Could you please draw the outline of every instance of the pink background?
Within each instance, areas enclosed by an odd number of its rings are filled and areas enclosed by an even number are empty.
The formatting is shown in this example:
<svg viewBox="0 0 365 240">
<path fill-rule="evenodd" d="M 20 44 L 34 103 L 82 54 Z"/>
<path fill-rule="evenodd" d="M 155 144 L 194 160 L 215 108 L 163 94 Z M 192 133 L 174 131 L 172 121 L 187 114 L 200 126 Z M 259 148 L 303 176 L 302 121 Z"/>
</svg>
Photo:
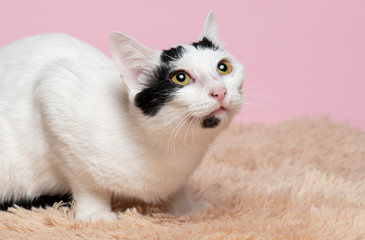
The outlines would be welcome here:
<svg viewBox="0 0 365 240">
<path fill-rule="evenodd" d="M 30 1 L 0 0 L 0 47 L 25 36 L 49 32 L 61 32 L 71 34 L 94 45 L 109 55 L 108 38 L 109 31 L 116 30 L 126 33 L 153 48 L 168 48 L 173 45 L 195 41 L 199 35 L 205 19 L 210 9 L 214 9 L 220 28 L 221 37 L 230 51 L 245 65 L 247 77 L 245 84 L 247 99 L 252 105 L 246 105 L 237 120 L 247 122 L 260 122 L 271 123 L 304 115 L 314 117 L 328 115 L 333 121 L 346 122 L 365 130 L 365 1 L 313 0 L 300 1 L 284 0 L 227 1 L 219 0 L 200 1 L 196 0 L 172 1 L 128 1 L 106 0 L 102 1 L 70 0 L 57 1 L 53 0 L 34 0 Z"/>
</svg>

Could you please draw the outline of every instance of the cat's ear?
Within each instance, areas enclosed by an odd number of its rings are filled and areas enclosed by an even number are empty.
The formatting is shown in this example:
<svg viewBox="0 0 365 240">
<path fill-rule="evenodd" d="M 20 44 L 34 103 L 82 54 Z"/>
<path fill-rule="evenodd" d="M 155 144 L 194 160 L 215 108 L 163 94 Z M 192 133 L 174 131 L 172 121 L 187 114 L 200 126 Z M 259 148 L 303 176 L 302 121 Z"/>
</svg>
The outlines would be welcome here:
<svg viewBox="0 0 365 240">
<path fill-rule="evenodd" d="M 204 27 L 202 33 L 201 31 L 200 39 L 198 40 L 203 40 L 201 39 L 206 38 L 211 41 L 216 45 L 221 46 L 222 44 L 220 40 L 218 30 L 218 26 L 215 17 L 214 11 L 212 9 L 209 13 L 207 18 L 206 19 Z"/>
<path fill-rule="evenodd" d="M 111 54 L 114 61 L 121 76 L 123 83 L 127 88 L 129 92 L 135 93 L 140 91 L 142 87 L 142 84 L 139 79 L 140 74 L 149 69 L 151 69 L 158 58 L 158 52 L 155 50 L 149 48 L 132 38 L 122 33 L 118 32 L 111 32 L 110 37 L 110 44 Z"/>
</svg>

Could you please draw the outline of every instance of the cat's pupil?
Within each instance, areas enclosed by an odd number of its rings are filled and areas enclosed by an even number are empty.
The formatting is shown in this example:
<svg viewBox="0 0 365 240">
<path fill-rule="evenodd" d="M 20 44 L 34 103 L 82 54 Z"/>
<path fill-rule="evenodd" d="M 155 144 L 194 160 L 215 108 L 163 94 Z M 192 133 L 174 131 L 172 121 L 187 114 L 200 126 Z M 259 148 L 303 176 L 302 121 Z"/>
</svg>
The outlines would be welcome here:
<svg viewBox="0 0 365 240">
<path fill-rule="evenodd" d="M 220 63 L 218 67 L 222 72 L 226 72 L 228 69 L 227 65 L 226 65 L 222 63 Z"/>
<path fill-rule="evenodd" d="M 184 82 L 186 78 L 186 77 L 184 73 L 179 73 L 177 76 L 177 80 L 181 82 Z"/>
</svg>

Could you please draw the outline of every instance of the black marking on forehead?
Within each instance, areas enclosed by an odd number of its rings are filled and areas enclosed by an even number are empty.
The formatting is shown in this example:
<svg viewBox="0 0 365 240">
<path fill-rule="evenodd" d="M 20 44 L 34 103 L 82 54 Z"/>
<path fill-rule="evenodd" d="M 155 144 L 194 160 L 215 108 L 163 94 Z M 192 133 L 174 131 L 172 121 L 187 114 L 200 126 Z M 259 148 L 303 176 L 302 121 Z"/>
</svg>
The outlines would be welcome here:
<svg viewBox="0 0 365 240">
<path fill-rule="evenodd" d="M 220 121 L 220 119 L 214 116 L 210 116 L 212 117 L 209 117 L 203 120 L 202 125 L 203 128 L 213 128 L 219 125 Z"/>
<path fill-rule="evenodd" d="M 182 46 L 176 46 L 178 47 L 171 48 L 168 50 L 163 50 L 163 52 L 161 54 L 161 61 L 164 63 L 168 63 L 174 61 L 176 61 L 182 57 L 185 51 L 184 47 Z"/>
<path fill-rule="evenodd" d="M 142 110 L 143 113 L 147 116 L 155 116 L 158 112 L 165 104 L 173 99 L 173 93 L 182 87 L 174 83 L 170 80 L 170 74 L 172 73 L 172 69 L 169 65 L 165 64 L 157 67 L 148 77 L 147 82 L 144 89 L 135 96 L 135 105 Z"/>
<path fill-rule="evenodd" d="M 217 46 L 211 41 L 205 37 L 203 39 L 197 42 L 192 43 L 193 46 L 197 49 L 208 49 L 217 50 L 220 48 Z"/>
</svg>

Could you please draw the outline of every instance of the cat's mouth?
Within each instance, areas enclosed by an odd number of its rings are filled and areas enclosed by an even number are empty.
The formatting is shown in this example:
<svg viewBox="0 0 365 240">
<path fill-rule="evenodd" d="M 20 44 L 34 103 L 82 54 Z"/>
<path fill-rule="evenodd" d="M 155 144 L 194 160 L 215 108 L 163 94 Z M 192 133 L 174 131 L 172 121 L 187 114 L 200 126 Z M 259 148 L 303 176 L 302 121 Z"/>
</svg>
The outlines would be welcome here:
<svg viewBox="0 0 365 240">
<path fill-rule="evenodd" d="M 215 116 L 217 117 L 224 113 L 228 111 L 226 107 L 222 106 L 221 106 L 206 116 L 206 118 L 212 117 Z"/>
<path fill-rule="evenodd" d="M 210 114 L 211 115 L 219 115 L 224 112 L 228 110 L 223 106 L 220 106 L 219 108 Z"/>
</svg>

